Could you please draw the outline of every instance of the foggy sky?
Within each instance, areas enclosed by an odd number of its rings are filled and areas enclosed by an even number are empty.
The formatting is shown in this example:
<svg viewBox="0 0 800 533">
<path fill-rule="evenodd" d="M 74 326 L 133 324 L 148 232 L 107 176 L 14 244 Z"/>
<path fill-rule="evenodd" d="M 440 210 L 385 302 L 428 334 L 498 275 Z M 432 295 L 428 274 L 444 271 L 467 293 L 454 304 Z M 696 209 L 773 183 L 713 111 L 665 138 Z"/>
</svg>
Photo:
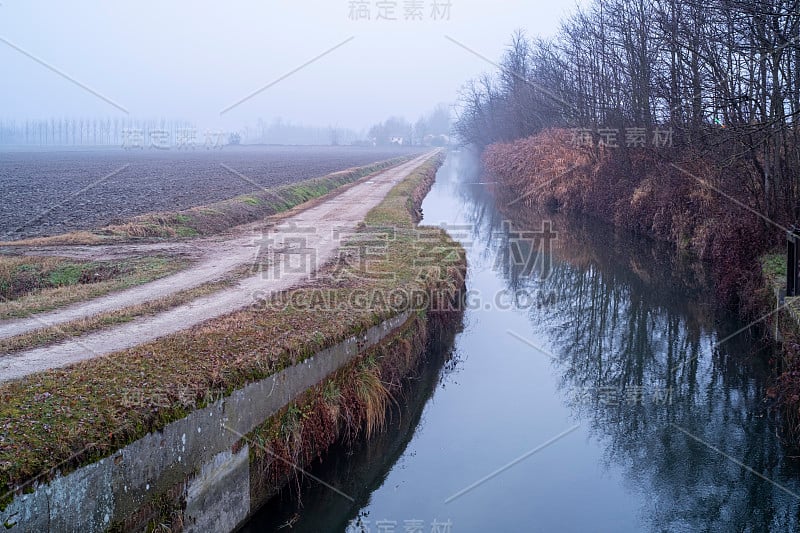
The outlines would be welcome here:
<svg viewBox="0 0 800 533">
<path fill-rule="evenodd" d="M 239 128 L 276 117 L 310 125 L 364 128 L 391 115 L 403 115 L 412 121 L 440 102 L 454 103 L 458 88 L 467 80 L 495 67 L 445 38 L 449 36 L 479 54 L 497 61 L 515 28 L 523 28 L 531 35 L 551 35 L 559 19 L 574 8 L 575 0 L 552 0 L 547 2 L 450 0 L 449 20 L 432 20 L 433 0 L 421 0 L 423 20 L 404 20 L 407 0 L 393 1 L 396 20 L 377 20 L 379 0 L 368 1 L 371 20 L 351 20 L 350 0 L 238 1 L 74 1 L 0 0 L 0 63 L 2 70 L 0 118 L 101 117 L 126 116 L 124 112 L 26 56 L 13 45 L 125 109 L 131 117 L 189 119 L 207 127 Z M 341 43 L 340 47 L 228 111 L 221 111 Z"/>
</svg>

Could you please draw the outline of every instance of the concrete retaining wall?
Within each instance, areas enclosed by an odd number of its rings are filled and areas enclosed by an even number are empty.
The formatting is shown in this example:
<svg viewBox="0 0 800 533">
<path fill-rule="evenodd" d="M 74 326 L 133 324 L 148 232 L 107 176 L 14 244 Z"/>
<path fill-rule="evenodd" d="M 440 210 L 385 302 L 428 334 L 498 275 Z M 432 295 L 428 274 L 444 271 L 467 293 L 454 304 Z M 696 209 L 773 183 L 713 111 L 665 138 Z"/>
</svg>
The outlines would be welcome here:
<svg viewBox="0 0 800 533">
<path fill-rule="evenodd" d="M 231 395 L 166 426 L 162 431 L 149 434 L 108 457 L 44 484 L 35 485 L 32 493 L 20 495 L 0 513 L 0 521 L 10 532 L 85 532 L 104 531 L 113 523 L 118 523 L 137 514 L 156 497 L 179 488 L 185 497 L 184 526 L 185 531 L 231 531 L 250 514 L 250 487 L 249 450 L 240 440 L 299 395 L 343 366 L 364 350 L 382 341 L 412 316 L 408 311 L 373 327 L 362 335 L 348 339 L 270 377 L 235 391 Z"/>
</svg>

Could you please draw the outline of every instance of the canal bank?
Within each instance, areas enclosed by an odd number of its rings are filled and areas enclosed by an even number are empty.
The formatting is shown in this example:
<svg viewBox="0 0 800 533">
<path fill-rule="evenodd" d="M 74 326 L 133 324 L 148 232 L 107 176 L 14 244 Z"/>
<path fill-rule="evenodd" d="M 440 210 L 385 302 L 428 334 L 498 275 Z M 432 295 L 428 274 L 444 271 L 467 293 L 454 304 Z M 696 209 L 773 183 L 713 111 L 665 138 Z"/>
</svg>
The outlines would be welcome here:
<svg viewBox="0 0 800 533">
<path fill-rule="evenodd" d="M 451 361 L 442 369 L 434 365 L 419 380 L 434 383 L 423 407 L 403 402 L 394 420 L 414 420 L 415 427 L 403 431 L 399 453 L 388 449 L 379 435 L 356 449 L 344 449 L 310 473 L 336 485 L 356 501 L 350 501 L 310 480 L 302 485 L 299 497 L 288 490 L 254 518 L 250 531 L 273 530 L 298 532 L 406 530 L 467 531 L 795 531 L 798 526 L 800 468 L 775 433 L 779 425 L 763 401 L 770 382 L 769 349 L 743 329 L 747 323 L 714 307 L 712 275 L 703 263 L 676 255 L 672 246 L 588 219 L 502 209 L 475 161 L 463 153 L 450 155 L 423 204 L 424 224 L 443 224 L 468 252 L 467 295 L 463 330 L 455 335 L 451 351 L 428 354 Z M 557 234 L 550 253 L 531 254 L 531 247 L 547 228 Z"/>
<path fill-rule="evenodd" d="M 763 335 L 763 342 L 779 341 L 780 350 L 771 361 L 775 382 L 765 398 L 785 421 L 780 431 L 787 445 L 796 448 L 800 447 L 800 320 L 797 300 L 782 297 L 786 290 L 786 233 L 792 222 L 792 213 L 770 203 L 762 190 L 743 186 L 751 177 L 744 167 L 730 167 L 704 153 L 689 148 L 620 146 L 613 148 L 600 144 L 581 145 L 575 142 L 575 130 L 554 128 L 514 142 L 498 142 L 486 147 L 480 156 L 487 170 L 487 180 L 496 184 L 495 192 L 505 204 L 515 204 L 517 211 L 542 210 L 578 217 L 584 216 L 671 244 L 676 256 L 693 256 L 706 263 L 714 288 L 711 298 L 715 304 L 735 311 Z"/>
<path fill-rule="evenodd" d="M 322 269 L 314 281 L 288 293 L 291 297 L 258 300 L 254 307 L 193 331 L 191 342 L 169 339 L 155 343 L 140 356 L 120 361 L 112 357 L 94 359 L 66 369 L 44 372 L 2 385 L 3 410 L 9 422 L 3 435 L 2 481 L 8 492 L 4 494 L 0 519 L 10 530 L 150 530 L 162 526 L 176 530 L 223 530 L 233 528 L 309 461 L 320 455 L 335 440 L 380 430 L 384 421 L 381 415 L 431 336 L 457 319 L 465 267 L 463 250 L 440 230 L 417 229 L 418 206 L 431 184 L 441 159 L 434 159 L 394 187 L 351 238 L 347 253 Z M 204 341 L 207 358 L 192 358 L 193 364 L 214 365 L 214 380 L 186 387 L 194 368 L 181 366 L 180 354 Z M 369 256 L 366 271 L 359 255 L 365 241 L 380 251 Z M 14 424 L 23 422 L 34 414 L 39 418 L 31 431 L 13 431 Z M 336 294 L 336 302 L 354 304 L 344 308 L 318 296 Z M 75 411 L 96 408 L 95 416 L 76 417 Z M 223 354 L 207 349 L 222 346 Z"/>
</svg>

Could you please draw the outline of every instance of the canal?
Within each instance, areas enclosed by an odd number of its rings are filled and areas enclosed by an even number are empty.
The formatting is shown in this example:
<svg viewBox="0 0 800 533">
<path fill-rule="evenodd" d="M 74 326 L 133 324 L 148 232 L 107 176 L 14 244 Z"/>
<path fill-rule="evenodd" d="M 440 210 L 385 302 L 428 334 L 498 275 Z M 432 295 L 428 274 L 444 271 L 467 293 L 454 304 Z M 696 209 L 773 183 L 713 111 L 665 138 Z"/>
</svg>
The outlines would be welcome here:
<svg viewBox="0 0 800 533">
<path fill-rule="evenodd" d="M 668 247 L 592 221 L 537 214 L 521 209 L 524 199 L 499 206 L 472 155 L 454 151 L 440 169 L 434 187 L 423 203 L 424 224 L 443 225 L 468 251 L 467 307 L 460 330 L 428 351 L 426 365 L 399 401 L 387 431 L 367 441 L 340 447 L 302 479 L 258 512 L 243 530 L 417 532 L 442 531 L 796 531 L 800 520 L 800 469 L 779 441 L 779 428 L 765 405 L 770 347 L 757 340 L 761 334 L 714 307 L 712 287 L 703 266 Z"/>
</svg>

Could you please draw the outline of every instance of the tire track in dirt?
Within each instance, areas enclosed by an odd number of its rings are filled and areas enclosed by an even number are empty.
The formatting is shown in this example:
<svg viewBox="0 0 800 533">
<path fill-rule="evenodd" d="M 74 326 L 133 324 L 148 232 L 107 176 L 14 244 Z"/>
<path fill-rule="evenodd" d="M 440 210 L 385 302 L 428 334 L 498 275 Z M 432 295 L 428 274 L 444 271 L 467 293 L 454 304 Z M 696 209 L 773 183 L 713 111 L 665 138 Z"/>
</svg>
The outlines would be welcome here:
<svg viewBox="0 0 800 533">
<path fill-rule="evenodd" d="M 0 382 L 17 379 L 42 370 L 65 366 L 83 360 L 98 357 L 148 342 L 243 308 L 253 303 L 253 295 L 258 292 L 261 297 L 288 289 L 309 278 L 312 272 L 290 271 L 267 279 L 261 274 L 245 278 L 235 286 L 152 316 L 77 337 L 63 343 L 19 352 L 0 357 Z M 181 272 L 140 286 L 57 311 L 23 319 L 0 323 L 0 336 L 8 337 L 28 331 L 146 302 L 217 279 L 239 266 L 257 261 L 257 240 L 263 235 L 248 229 L 247 234 L 226 241 L 209 243 L 205 258 L 197 265 Z M 262 236 L 275 242 L 290 242 L 302 231 L 302 245 L 316 254 L 315 265 L 320 266 L 334 257 L 339 242 L 334 237 L 334 230 L 346 232 L 353 231 L 371 209 L 382 201 L 391 188 L 436 153 L 432 152 L 385 171 L 303 211 L 284 218 L 280 224 Z"/>
<path fill-rule="evenodd" d="M 199 240 L 188 243 L 164 243 L 94 247 L 78 246 L 70 253 L 71 247 L 35 248 L 33 254 L 45 253 L 92 259 L 130 253 L 164 253 L 171 250 L 201 258 L 197 264 L 172 275 L 134 287 L 48 312 L 40 313 L 23 318 L 0 321 L 0 340 L 37 330 L 141 304 L 221 279 L 236 268 L 254 261 L 257 250 L 255 243 L 263 234 L 264 223 L 256 223 L 239 228 L 244 234 L 239 237 L 223 240 L 218 237 Z M 337 216 L 337 202 L 349 203 L 360 195 L 362 183 L 311 204 L 310 208 L 300 209 L 300 216 L 308 210 L 312 217 L 320 218 Z M 422 156 L 387 171 L 413 169 L 428 156 Z M 373 182 L 381 178 L 375 177 L 369 180 Z M 293 220 L 291 214 L 285 220 Z"/>
</svg>

